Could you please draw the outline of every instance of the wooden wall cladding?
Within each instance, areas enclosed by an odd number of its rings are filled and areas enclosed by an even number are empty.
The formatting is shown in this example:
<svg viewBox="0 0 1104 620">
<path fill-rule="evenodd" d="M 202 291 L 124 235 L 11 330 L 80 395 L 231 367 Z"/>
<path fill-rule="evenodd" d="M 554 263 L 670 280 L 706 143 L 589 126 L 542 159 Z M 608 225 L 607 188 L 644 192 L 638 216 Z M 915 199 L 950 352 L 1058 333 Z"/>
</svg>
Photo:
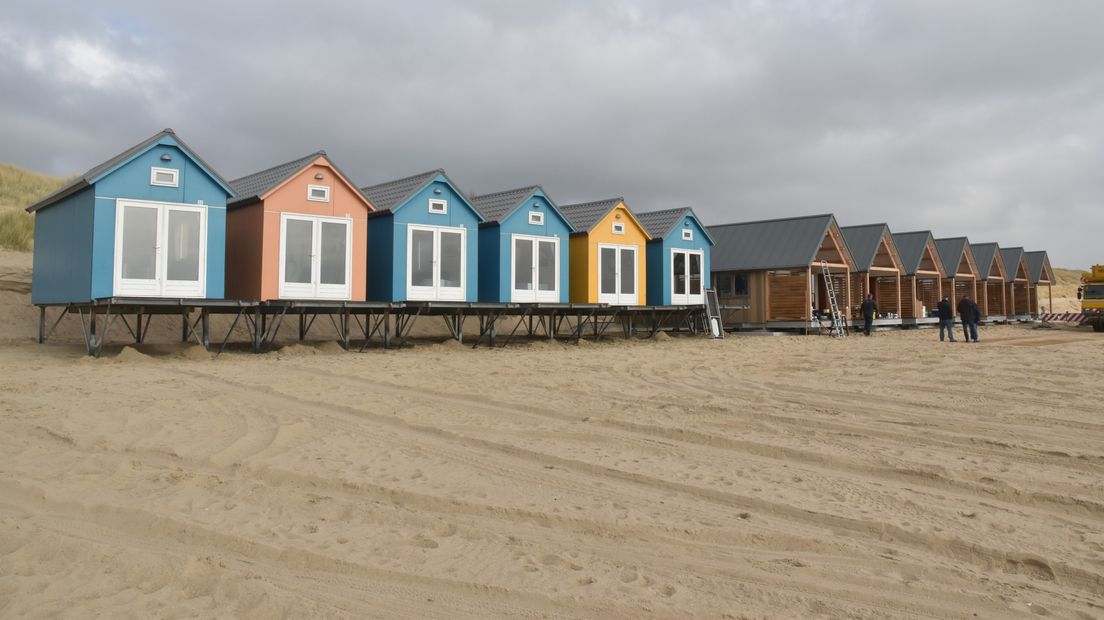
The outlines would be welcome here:
<svg viewBox="0 0 1104 620">
<path fill-rule="evenodd" d="M 811 313 L 806 301 L 806 291 L 808 284 L 804 271 L 799 273 L 771 273 L 767 275 L 767 285 L 769 289 L 769 305 L 767 319 L 772 321 L 787 320 L 807 320 Z"/>
</svg>

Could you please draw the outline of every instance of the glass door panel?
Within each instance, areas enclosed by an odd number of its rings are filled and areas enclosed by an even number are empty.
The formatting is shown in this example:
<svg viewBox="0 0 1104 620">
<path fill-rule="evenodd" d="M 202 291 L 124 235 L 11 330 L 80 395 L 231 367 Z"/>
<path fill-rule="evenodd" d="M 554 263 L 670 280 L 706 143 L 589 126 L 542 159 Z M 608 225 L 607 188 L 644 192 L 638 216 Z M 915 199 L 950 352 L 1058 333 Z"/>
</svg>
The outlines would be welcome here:
<svg viewBox="0 0 1104 620">
<path fill-rule="evenodd" d="M 702 293 L 702 262 L 703 258 L 701 254 L 692 252 L 689 256 L 689 294 L 693 296 L 700 296 Z"/>
<path fill-rule="evenodd" d="M 346 277 L 348 248 L 348 224 L 325 221 L 321 223 L 320 242 L 321 263 L 320 268 L 320 283 L 326 285 L 344 285 L 348 282 Z"/>
<path fill-rule="evenodd" d="M 513 287 L 515 292 L 523 293 L 533 291 L 533 241 L 530 239 L 514 239 L 514 283 Z"/>
<path fill-rule="evenodd" d="M 672 274 L 673 294 L 679 296 L 686 294 L 686 253 L 675 251 L 672 256 Z"/>
<path fill-rule="evenodd" d="M 200 278 L 201 230 L 201 213 L 197 211 L 187 211 L 170 209 L 167 214 L 166 263 L 166 279 L 172 281 L 198 282 Z"/>
<path fill-rule="evenodd" d="M 625 248 L 620 248 L 620 267 L 619 271 L 620 281 L 620 289 L 619 294 L 622 296 L 635 296 L 636 274 L 636 253 L 635 249 Z M 628 301 L 623 299 L 621 303 L 628 303 Z"/>
<path fill-rule="evenodd" d="M 412 231 L 411 244 L 411 285 L 415 287 L 434 287 L 434 276 L 433 261 L 435 250 L 434 231 L 416 229 Z"/>
<path fill-rule="evenodd" d="M 144 280 L 156 282 L 157 276 L 157 249 L 159 209 L 154 207 L 127 205 L 123 209 L 121 256 L 121 277 L 125 280 Z"/>
<path fill-rule="evenodd" d="M 445 289 L 458 289 L 462 288 L 463 268 L 463 236 L 460 232 L 439 231 L 440 238 L 439 287 Z M 446 293 L 440 290 L 440 294 L 455 294 L 455 292 Z"/>
<path fill-rule="evenodd" d="M 284 281 L 288 283 L 303 284 L 310 284 L 312 280 L 311 262 L 313 246 L 313 222 L 299 219 L 290 219 L 286 221 L 285 242 Z"/>
<path fill-rule="evenodd" d="M 537 268 L 538 278 L 538 287 L 539 291 L 553 293 L 557 290 L 557 285 L 558 275 L 557 271 L 556 250 L 557 243 L 554 241 L 539 241 L 538 246 Z M 559 299 L 554 299 L 554 301 L 559 301 Z"/>
<path fill-rule="evenodd" d="M 600 250 L 599 265 L 600 273 L 600 295 L 617 295 L 617 249 L 612 247 L 602 247 Z"/>
</svg>

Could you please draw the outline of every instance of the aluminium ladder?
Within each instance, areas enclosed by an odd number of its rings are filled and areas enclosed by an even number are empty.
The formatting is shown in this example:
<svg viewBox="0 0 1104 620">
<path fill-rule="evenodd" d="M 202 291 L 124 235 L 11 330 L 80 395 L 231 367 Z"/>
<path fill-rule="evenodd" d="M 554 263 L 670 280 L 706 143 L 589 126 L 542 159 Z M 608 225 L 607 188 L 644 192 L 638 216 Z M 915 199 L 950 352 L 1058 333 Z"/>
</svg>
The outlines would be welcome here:
<svg viewBox="0 0 1104 620">
<path fill-rule="evenodd" d="M 831 314 L 832 327 L 831 332 L 834 337 L 844 337 L 848 335 L 847 329 L 840 313 L 834 282 L 826 260 L 822 260 L 821 263 L 822 274 L 824 278 L 826 287 Z"/>
</svg>

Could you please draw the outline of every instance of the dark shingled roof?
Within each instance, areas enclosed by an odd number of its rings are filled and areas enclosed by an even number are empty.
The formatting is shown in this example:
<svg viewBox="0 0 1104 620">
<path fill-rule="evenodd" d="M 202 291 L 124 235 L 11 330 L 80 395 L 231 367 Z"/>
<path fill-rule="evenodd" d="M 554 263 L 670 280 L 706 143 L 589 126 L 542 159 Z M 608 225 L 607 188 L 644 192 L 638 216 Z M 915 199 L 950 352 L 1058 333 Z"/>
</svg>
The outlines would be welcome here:
<svg viewBox="0 0 1104 620">
<path fill-rule="evenodd" d="M 711 252 L 711 271 L 732 271 L 805 268 L 812 264 L 824 238 L 834 221 L 832 214 L 818 215 L 712 226 L 707 228 L 716 243 Z"/>
<path fill-rule="evenodd" d="M 1045 271 L 1053 271 L 1049 269 L 1044 269 L 1044 267 L 1050 268 L 1048 254 L 1046 251 L 1031 251 L 1023 253 L 1026 259 L 1028 264 L 1029 275 L 1032 282 L 1038 284 L 1043 278 Z"/>
<path fill-rule="evenodd" d="M 894 233 L 892 237 L 903 267 L 903 275 L 915 275 L 919 268 L 928 240 L 933 239 L 931 231 L 916 231 L 903 233 Z M 934 260 L 939 261 L 938 255 Z"/>
<path fill-rule="evenodd" d="M 997 243 L 977 243 L 975 244 L 970 244 L 971 253 L 973 254 L 979 273 L 979 280 L 988 280 L 995 259 L 998 253 L 999 247 Z"/>
<path fill-rule="evenodd" d="M 486 222 L 499 222 L 511 213 L 538 190 L 542 191 L 540 186 L 535 185 L 472 197 L 471 204 L 482 214 Z"/>
<path fill-rule="evenodd" d="M 1024 252 L 1022 247 L 1014 247 L 1010 248 L 1001 248 L 1000 254 L 1006 273 L 1006 282 L 1011 282 L 1015 280 L 1019 269 L 1020 262 L 1023 257 Z"/>
<path fill-rule="evenodd" d="M 228 206 L 248 201 L 255 201 L 288 178 L 297 173 L 320 156 L 326 156 L 325 151 L 319 151 L 289 162 L 278 165 L 229 182 L 236 195 L 234 199 L 228 202 Z"/>
<path fill-rule="evenodd" d="M 935 244 L 939 258 L 944 268 L 945 273 L 949 278 L 958 272 L 958 268 L 969 245 L 966 237 L 949 238 L 935 239 Z"/>
<path fill-rule="evenodd" d="M 445 176 L 444 170 L 436 169 L 422 173 L 372 186 L 362 187 L 361 191 L 375 207 L 379 212 L 390 211 L 399 206 L 439 175 Z"/>
<path fill-rule="evenodd" d="M 699 219 L 690 207 L 682 207 L 635 214 L 637 220 L 653 240 L 660 240 L 666 238 L 679 224 L 687 214 L 694 218 L 705 232 L 706 240 L 712 245 L 714 241 Z"/>
<path fill-rule="evenodd" d="M 597 201 L 559 206 L 559 210 L 577 232 L 581 233 L 588 232 L 618 205 L 625 201 L 621 196 Z"/>
<path fill-rule="evenodd" d="M 844 227 L 840 228 L 842 234 L 854 261 L 856 272 L 869 272 L 872 266 L 882 239 L 885 233 L 889 230 L 887 223 Z"/>
<path fill-rule="evenodd" d="M 25 209 L 29 212 L 33 212 L 48 206 L 69 195 L 92 184 L 96 178 L 159 142 L 163 137 L 171 135 L 181 148 L 225 188 L 232 193 L 229 183 L 223 178 L 170 128 L 166 128 L 150 137 L 89 170 L 71 181 L 59 189 L 45 196 Z"/>
</svg>

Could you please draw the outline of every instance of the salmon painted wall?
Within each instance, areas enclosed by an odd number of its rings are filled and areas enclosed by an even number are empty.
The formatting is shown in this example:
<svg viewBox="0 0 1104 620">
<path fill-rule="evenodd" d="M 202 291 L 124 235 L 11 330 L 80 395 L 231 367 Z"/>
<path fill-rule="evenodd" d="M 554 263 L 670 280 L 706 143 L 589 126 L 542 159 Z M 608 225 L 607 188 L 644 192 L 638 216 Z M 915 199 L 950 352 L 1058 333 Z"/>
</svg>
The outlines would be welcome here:
<svg viewBox="0 0 1104 620">
<path fill-rule="evenodd" d="M 598 303 L 598 244 L 637 245 L 637 305 L 647 305 L 646 245 L 648 238 L 646 232 L 639 226 L 624 204 L 620 204 L 611 211 L 585 235 L 576 235 L 571 238 L 571 302 L 576 303 Z M 613 234 L 612 229 L 613 222 L 623 222 L 625 226 L 625 234 Z"/>
</svg>

